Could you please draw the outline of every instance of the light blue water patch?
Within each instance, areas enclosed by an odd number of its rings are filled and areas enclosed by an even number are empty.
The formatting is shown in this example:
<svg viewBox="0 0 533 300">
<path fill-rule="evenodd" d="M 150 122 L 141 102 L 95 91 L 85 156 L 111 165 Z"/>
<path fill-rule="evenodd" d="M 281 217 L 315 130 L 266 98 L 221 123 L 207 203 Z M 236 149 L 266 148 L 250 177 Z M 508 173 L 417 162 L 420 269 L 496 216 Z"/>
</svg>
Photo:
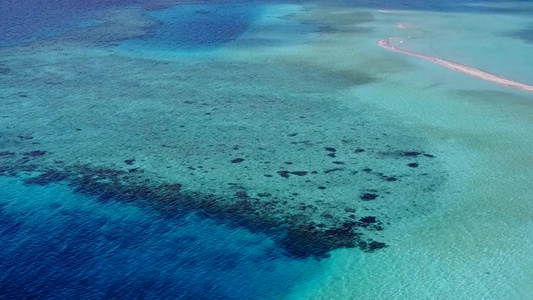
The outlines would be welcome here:
<svg viewBox="0 0 533 300">
<path fill-rule="evenodd" d="M 279 299 L 298 283 L 308 279 L 322 269 L 319 261 L 295 260 L 285 257 L 268 237 L 241 229 L 232 228 L 192 215 L 181 216 L 173 219 L 164 218 L 151 209 L 117 202 L 100 203 L 87 196 L 73 194 L 69 188 L 59 185 L 52 185 L 45 187 L 22 185 L 19 180 L 0 178 L 0 266 L 0 289 L 2 296 L 12 299 L 129 299 Z"/>
<path fill-rule="evenodd" d="M 198 50 L 214 48 L 236 39 L 247 30 L 250 25 L 261 15 L 262 7 L 258 4 L 242 4 L 238 5 L 180 5 L 164 10 L 149 13 L 151 17 L 160 22 L 159 26 L 156 27 L 152 35 L 146 38 L 122 42 L 123 47 L 136 49 L 143 48 L 150 50 Z"/>
</svg>

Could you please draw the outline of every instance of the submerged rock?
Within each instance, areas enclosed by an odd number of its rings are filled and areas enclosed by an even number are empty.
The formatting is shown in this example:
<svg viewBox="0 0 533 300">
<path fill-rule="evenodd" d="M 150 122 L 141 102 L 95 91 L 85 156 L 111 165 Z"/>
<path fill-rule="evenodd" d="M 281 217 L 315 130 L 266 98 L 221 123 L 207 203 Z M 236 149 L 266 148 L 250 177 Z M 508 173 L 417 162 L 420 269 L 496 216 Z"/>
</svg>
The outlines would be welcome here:
<svg viewBox="0 0 533 300">
<path fill-rule="evenodd" d="M 351 248 L 355 247 L 357 234 L 352 231 L 353 227 L 351 226 L 331 228 L 324 231 L 318 229 L 313 226 L 300 226 L 288 230 L 284 238 L 279 242 L 280 246 L 287 251 L 289 255 L 298 258 L 307 258 L 311 256 L 320 258 L 329 257 L 329 252 L 335 249 L 346 247 Z"/>
<path fill-rule="evenodd" d="M 294 171 L 289 173 L 295 175 L 299 176 L 303 176 L 307 175 L 308 172 L 306 171 Z"/>
<path fill-rule="evenodd" d="M 280 176 L 285 178 L 289 178 L 291 174 L 293 175 L 300 176 L 304 176 L 308 174 L 308 172 L 306 171 L 288 171 L 282 170 L 277 172 Z"/>
<path fill-rule="evenodd" d="M 240 163 L 244 161 L 244 159 L 242 158 L 236 158 L 230 161 L 233 163 Z"/>
<path fill-rule="evenodd" d="M 48 152 L 44 151 L 37 150 L 35 151 L 27 152 L 22 155 L 34 157 L 46 155 L 45 154 Z"/>
<path fill-rule="evenodd" d="M 324 171 L 325 175 L 326 174 L 337 171 L 342 171 L 345 169 L 341 168 L 332 168 L 334 169 L 329 169 Z"/>
<path fill-rule="evenodd" d="M 3 67 L 0 65 L 0 75 L 6 75 L 12 72 L 11 71 L 9 68 Z"/>
<path fill-rule="evenodd" d="M 421 152 L 411 151 L 406 151 L 408 152 L 404 152 L 403 155 L 403 156 L 410 157 L 416 157 L 422 154 Z"/>
<path fill-rule="evenodd" d="M 373 252 L 379 249 L 387 247 L 387 245 L 386 244 L 382 242 L 372 241 L 367 246 L 365 250 L 368 252 Z"/>
<path fill-rule="evenodd" d="M 69 179 L 69 174 L 60 171 L 54 170 L 47 170 L 46 172 L 36 177 L 33 177 L 24 179 L 24 183 L 27 184 L 44 186 Z"/>
<path fill-rule="evenodd" d="M 289 178 L 290 174 L 290 172 L 286 171 L 279 171 L 277 172 L 281 177 L 288 178 Z"/>
<path fill-rule="evenodd" d="M 360 222 L 367 223 L 375 223 L 376 221 L 376 217 L 374 216 L 366 216 L 368 217 L 364 217 L 359 220 Z"/>
<path fill-rule="evenodd" d="M 369 193 L 365 193 L 360 196 L 360 198 L 361 200 L 366 201 L 370 201 L 375 199 L 379 196 L 377 194 Z"/>
<path fill-rule="evenodd" d="M 236 197 L 242 199 L 248 199 L 249 197 L 249 196 L 246 191 L 240 190 L 242 191 L 237 191 L 235 194 Z"/>
</svg>

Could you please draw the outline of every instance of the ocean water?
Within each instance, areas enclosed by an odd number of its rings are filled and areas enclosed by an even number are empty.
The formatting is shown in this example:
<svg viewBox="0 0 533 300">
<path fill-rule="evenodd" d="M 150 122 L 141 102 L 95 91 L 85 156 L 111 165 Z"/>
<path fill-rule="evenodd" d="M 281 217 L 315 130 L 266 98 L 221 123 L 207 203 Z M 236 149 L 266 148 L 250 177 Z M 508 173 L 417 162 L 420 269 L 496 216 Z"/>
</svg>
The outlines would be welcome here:
<svg viewBox="0 0 533 300">
<path fill-rule="evenodd" d="M 289 1 L 156 1 L 50 1 L 43 5 L 28 1 L 0 4 L 0 267 L 0 299 L 531 299 L 533 295 L 533 211 L 531 207 L 533 167 L 533 96 L 378 47 L 375 41 L 391 37 L 402 38 L 401 48 L 465 64 L 533 85 L 533 46 L 530 29 L 533 7 L 529 1 Z"/>
<path fill-rule="evenodd" d="M 103 203 L 92 197 L 75 194 L 66 186 L 56 185 L 48 187 L 27 186 L 17 179 L 3 179 L 0 186 L 1 228 L 2 249 L 0 255 L 3 270 L 0 281 L 1 298 L 6 299 L 66 299 L 78 297 L 85 299 L 237 299 L 249 298 L 258 299 L 278 298 L 298 282 L 320 270 L 320 264 L 316 261 L 291 260 L 266 236 L 258 235 L 242 229 L 228 227 L 198 216 L 187 214 L 168 219 L 148 208 L 111 202 Z"/>
<path fill-rule="evenodd" d="M 250 25 L 261 13 L 261 6 L 249 4 L 242 4 L 240 5 L 181 5 L 162 10 L 151 12 L 150 16 L 158 21 L 159 25 L 155 28 L 153 34 L 148 38 L 138 39 L 129 43 L 135 43 L 137 47 L 142 48 L 153 47 L 174 50 L 195 50 L 216 47 L 236 39 L 245 32 Z"/>
<path fill-rule="evenodd" d="M 98 0 L 80 1 L 53 0 L 44 2 L 33 0 L 23 0 L 21 1 L 2 1 L 0 7 L 0 17 L 2 20 L 2 26 L 0 26 L 0 46 L 6 46 L 61 34 L 80 27 L 84 27 L 90 25 L 90 23 L 83 23 L 96 17 L 95 13 L 102 9 L 134 3 L 136 1 L 120 0 L 102 1 Z"/>
</svg>

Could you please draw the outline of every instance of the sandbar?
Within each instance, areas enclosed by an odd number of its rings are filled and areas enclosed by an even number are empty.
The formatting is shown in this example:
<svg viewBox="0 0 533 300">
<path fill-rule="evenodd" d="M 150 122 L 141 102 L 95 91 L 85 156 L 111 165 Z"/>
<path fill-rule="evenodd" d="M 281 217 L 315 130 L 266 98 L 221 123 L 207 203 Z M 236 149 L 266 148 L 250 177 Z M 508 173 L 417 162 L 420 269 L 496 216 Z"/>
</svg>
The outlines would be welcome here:
<svg viewBox="0 0 533 300">
<path fill-rule="evenodd" d="M 376 42 L 377 45 L 387 50 L 407 55 L 425 60 L 437 64 L 455 71 L 463 73 L 479 79 L 515 89 L 533 93 L 533 85 L 520 82 L 501 76 L 490 73 L 470 66 L 451 61 L 450 61 L 435 57 L 421 54 L 407 50 L 401 49 L 391 45 L 392 37 L 387 39 L 383 39 Z"/>
</svg>

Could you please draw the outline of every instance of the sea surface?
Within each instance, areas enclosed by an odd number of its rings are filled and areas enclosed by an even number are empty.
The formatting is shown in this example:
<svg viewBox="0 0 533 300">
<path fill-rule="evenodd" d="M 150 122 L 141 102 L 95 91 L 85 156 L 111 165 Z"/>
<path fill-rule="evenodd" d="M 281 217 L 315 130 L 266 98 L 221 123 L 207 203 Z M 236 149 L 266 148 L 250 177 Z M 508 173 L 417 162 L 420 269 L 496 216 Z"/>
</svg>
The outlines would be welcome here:
<svg viewBox="0 0 533 300">
<path fill-rule="evenodd" d="M 0 274 L 0 299 L 533 299 L 533 116 L 533 94 L 489 83 L 429 62 L 378 47 L 376 41 L 392 37 L 402 41 L 400 48 L 464 64 L 527 84 L 533 84 L 533 4 L 529 1 L 281 1 L 177 1 L 170 0 L 0 1 Z"/>
</svg>

